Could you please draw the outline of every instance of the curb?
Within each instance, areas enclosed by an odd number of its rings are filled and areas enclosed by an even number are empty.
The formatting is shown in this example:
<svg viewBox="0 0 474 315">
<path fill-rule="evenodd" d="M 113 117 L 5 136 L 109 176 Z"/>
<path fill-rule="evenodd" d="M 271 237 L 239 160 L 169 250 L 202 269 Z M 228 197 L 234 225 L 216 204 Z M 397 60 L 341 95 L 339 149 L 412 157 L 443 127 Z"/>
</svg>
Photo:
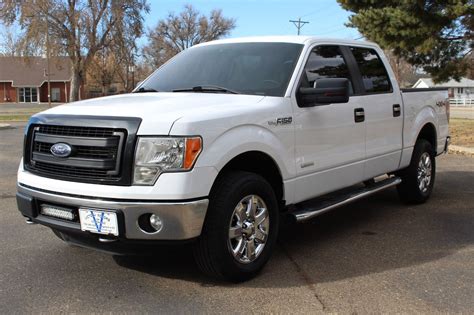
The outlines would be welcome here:
<svg viewBox="0 0 474 315">
<path fill-rule="evenodd" d="M 463 146 L 449 145 L 449 147 L 448 152 L 451 153 L 457 154 L 461 154 L 474 157 L 474 148 L 464 147 Z"/>
<path fill-rule="evenodd" d="M 0 123 L 0 130 L 8 129 L 12 128 L 10 124 Z"/>
</svg>

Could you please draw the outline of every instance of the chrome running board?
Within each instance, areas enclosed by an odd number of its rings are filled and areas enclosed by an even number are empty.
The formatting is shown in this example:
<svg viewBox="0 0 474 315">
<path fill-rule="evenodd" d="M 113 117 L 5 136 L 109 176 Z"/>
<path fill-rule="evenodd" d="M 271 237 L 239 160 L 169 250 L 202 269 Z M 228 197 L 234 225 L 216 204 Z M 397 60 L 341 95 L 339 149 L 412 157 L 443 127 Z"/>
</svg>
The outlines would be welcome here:
<svg viewBox="0 0 474 315">
<path fill-rule="evenodd" d="M 390 177 L 365 187 L 359 188 L 337 196 L 336 198 L 332 198 L 318 202 L 319 198 L 315 199 L 312 201 L 304 202 L 295 206 L 296 210 L 288 214 L 298 222 L 304 222 L 329 211 L 333 209 L 347 204 L 378 192 L 380 191 L 400 184 L 402 180 L 398 177 Z"/>
</svg>

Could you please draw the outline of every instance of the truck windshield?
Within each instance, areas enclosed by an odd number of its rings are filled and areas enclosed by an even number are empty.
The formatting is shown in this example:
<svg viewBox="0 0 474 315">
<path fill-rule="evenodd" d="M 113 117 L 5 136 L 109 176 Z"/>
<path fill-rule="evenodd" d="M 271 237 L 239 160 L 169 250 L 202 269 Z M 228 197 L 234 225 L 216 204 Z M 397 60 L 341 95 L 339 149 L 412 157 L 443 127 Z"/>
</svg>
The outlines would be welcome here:
<svg viewBox="0 0 474 315">
<path fill-rule="evenodd" d="M 226 44 L 216 44 L 193 48 L 183 51 L 152 74 L 140 87 L 137 91 L 182 92 L 211 93 L 233 93 L 272 96 L 284 96 L 287 87 L 303 46 L 299 44 L 287 43 L 230 43 Z"/>
</svg>

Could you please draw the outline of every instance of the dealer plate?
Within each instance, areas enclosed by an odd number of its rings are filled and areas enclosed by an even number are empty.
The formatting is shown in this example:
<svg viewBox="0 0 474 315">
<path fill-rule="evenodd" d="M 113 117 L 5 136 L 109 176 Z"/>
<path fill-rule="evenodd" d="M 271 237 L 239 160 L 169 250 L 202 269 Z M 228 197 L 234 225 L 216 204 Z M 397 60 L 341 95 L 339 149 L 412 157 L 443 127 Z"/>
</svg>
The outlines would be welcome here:
<svg viewBox="0 0 474 315">
<path fill-rule="evenodd" d="M 117 236 L 119 235 L 118 229 L 117 214 L 111 211 L 102 210 L 86 208 L 79 208 L 79 214 L 81 229 L 83 231 L 89 231 L 93 233 L 107 235 L 111 234 Z"/>
</svg>

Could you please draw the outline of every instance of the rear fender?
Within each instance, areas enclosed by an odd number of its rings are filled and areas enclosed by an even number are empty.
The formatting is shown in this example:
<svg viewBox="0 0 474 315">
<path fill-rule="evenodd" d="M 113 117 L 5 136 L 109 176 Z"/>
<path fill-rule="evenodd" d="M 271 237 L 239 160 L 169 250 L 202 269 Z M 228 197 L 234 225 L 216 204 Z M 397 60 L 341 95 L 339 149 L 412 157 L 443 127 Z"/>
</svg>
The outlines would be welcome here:
<svg viewBox="0 0 474 315">
<path fill-rule="evenodd" d="M 430 106 L 424 106 L 418 113 L 410 115 L 410 113 L 406 113 L 408 117 L 405 119 L 404 134 L 404 147 L 400 164 L 400 168 L 407 167 L 410 163 L 413 150 L 415 144 L 421 131 L 426 124 L 432 124 L 435 129 L 435 133 L 438 125 L 438 117 L 436 111 Z"/>
</svg>

